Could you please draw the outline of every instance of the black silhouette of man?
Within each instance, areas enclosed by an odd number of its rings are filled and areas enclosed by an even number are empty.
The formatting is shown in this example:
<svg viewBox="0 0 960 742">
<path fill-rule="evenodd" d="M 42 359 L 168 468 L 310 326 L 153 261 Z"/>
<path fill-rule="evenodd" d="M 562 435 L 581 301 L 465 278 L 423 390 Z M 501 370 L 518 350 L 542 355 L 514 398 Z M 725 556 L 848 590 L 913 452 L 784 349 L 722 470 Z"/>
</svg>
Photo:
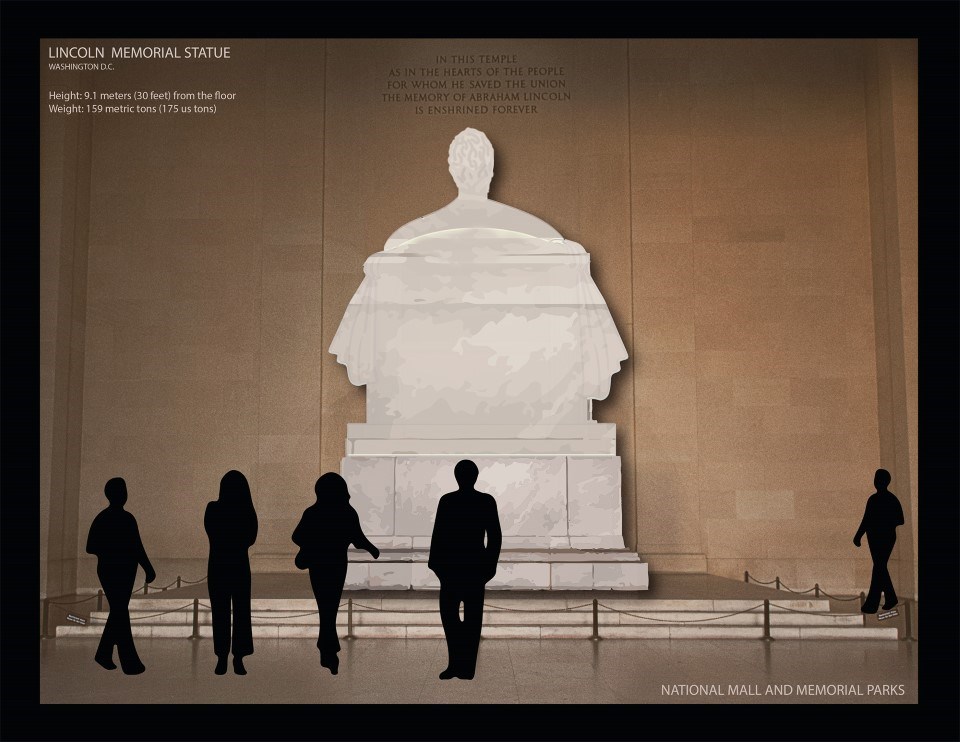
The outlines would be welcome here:
<svg viewBox="0 0 960 742">
<path fill-rule="evenodd" d="M 292 540 L 301 548 L 294 562 L 299 569 L 308 569 L 312 588 L 317 602 L 319 623 L 317 645 L 321 655 L 321 666 L 328 668 L 333 675 L 338 674 L 340 644 L 336 627 L 336 620 L 348 564 L 347 550 L 350 544 L 369 552 L 377 560 L 381 551 L 363 534 L 357 511 L 349 504 L 350 496 L 346 482 L 339 474 L 328 472 L 320 477 L 315 484 L 316 503 L 305 510 L 292 536 Z"/>
<path fill-rule="evenodd" d="M 97 574 L 109 604 L 109 615 L 95 657 L 96 662 L 108 670 L 117 669 L 113 659 L 113 649 L 115 645 L 124 674 L 140 674 L 145 670 L 134 645 L 130 622 L 129 607 L 138 565 L 144 568 L 146 583 L 154 582 L 156 575 L 143 546 L 135 517 L 123 508 L 128 498 L 125 480 L 121 478 L 112 478 L 105 484 L 104 493 L 110 505 L 95 517 L 91 525 L 86 546 L 86 552 L 97 556 Z"/>
<path fill-rule="evenodd" d="M 884 610 L 890 609 L 899 604 L 887 566 L 896 538 L 896 527 L 905 523 L 902 508 L 897 497 L 887 489 L 891 481 L 891 475 L 885 469 L 878 469 L 875 474 L 874 484 L 877 491 L 868 498 L 863 518 L 853 541 L 856 547 L 860 548 L 862 535 L 866 534 L 873 563 L 871 582 L 868 594 L 862 607 L 862 612 L 872 614 L 878 612 L 881 591 L 885 596 Z"/>
<path fill-rule="evenodd" d="M 476 491 L 474 487 L 479 474 L 477 465 L 469 460 L 462 460 L 456 465 L 454 473 L 460 489 L 443 495 L 439 502 L 432 535 L 428 563 L 429 568 L 436 573 L 440 582 L 439 607 L 448 649 L 448 667 L 439 675 L 440 679 L 460 678 L 469 680 L 474 677 L 482 625 L 483 605 L 485 586 L 495 575 L 502 541 L 502 536 L 495 499 L 489 494 Z M 459 610 L 462 602 L 464 618 L 460 621 Z"/>
</svg>

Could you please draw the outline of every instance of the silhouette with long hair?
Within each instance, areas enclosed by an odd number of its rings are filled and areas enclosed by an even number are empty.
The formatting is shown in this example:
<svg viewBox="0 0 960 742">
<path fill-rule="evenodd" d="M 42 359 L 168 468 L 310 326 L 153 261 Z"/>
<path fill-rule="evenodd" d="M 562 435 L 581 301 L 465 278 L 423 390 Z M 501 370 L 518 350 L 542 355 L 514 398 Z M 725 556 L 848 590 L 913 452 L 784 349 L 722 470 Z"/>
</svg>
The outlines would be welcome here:
<svg viewBox="0 0 960 742">
<path fill-rule="evenodd" d="M 496 501 L 491 495 L 477 491 L 474 487 L 479 475 L 478 466 L 471 460 L 461 460 L 455 467 L 454 474 L 460 489 L 442 496 L 439 502 L 432 534 L 428 565 L 437 575 L 441 585 L 439 597 L 440 613 L 448 648 L 448 667 L 439 674 L 440 679 L 460 678 L 469 680 L 474 678 L 481 631 L 485 585 L 495 576 L 502 540 Z M 459 612 L 462 602 L 464 618 L 461 622 Z"/>
<path fill-rule="evenodd" d="M 317 602 L 319 624 L 317 645 L 321 656 L 321 666 L 328 668 L 333 675 L 338 675 L 340 643 L 337 633 L 336 620 L 348 564 L 347 550 L 350 544 L 367 551 L 377 560 L 380 554 L 379 549 L 369 541 L 362 531 L 358 513 L 349 503 L 350 497 L 346 481 L 338 473 L 328 472 L 320 477 L 315 484 L 316 502 L 305 510 L 292 536 L 292 541 L 301 548 L 294 562 L 299 569 L 308 569 L 312 588 Z"/>
<path fill-rule="evenodd" d="M 221 478 L 218 500 L 208 503 L 204 517 L 204 527 L 210 543 L 207 584 L 211 603 L 214 650 L 218 660 L 215 673 L 221 675 L 226 673 L 228 656 L 231 650 L 231 602 L 232 606 L 232 645 L 234 672 L 239 675 L 246 674 L 242 658 L 253 653 L 251 614 L 251 576 L 248 549 L 255 543 L 258 531 L 258 521 L 247 479 L 241 472 L 232 469 Z"/>
<path fill-rule="evenodd" d="M 873 614 L 878 611 L 881 593 L 883 593 L 885 600 L 883 607 L 886 611 L 897 605 L 898 601 L 887 565 L 896 540 L 896 528 L 904 523 L 903 510 L 897 497 L 887 489 L 892 479 L 890 473 L 883 469 L 877 469 L 873 483 L 877 491 L 868 498 L 864 515 L 853 541 L 856 547 L 860 548 L 862 535 L 866 534 L 873 564 L 870 588 L 861 609 L 863 613 Z"/>
<path fill-rule="evenodd" d="M 95 517 L 91 525 L 86 546 L 86 552 L 97 556 L 97 574 L 109 604 L 109 614 L 94 660 L 107 670 L 117 669 L 113 659 L 113 648 L 116 646 L 123 673 L 132 675 L 141 673 L 146 669 L 139 657 L 134 644 L 130 622 L 129 607 L 138 565 L 143 567 L 146 583 L 154 582 L 156 574 L 146 554 L 135 517 L 123 508 L 128 498 L 125 480 L 119 477 L 110 479 L 104 487 L 104 494 L 110 504 Z"/>
</svg>

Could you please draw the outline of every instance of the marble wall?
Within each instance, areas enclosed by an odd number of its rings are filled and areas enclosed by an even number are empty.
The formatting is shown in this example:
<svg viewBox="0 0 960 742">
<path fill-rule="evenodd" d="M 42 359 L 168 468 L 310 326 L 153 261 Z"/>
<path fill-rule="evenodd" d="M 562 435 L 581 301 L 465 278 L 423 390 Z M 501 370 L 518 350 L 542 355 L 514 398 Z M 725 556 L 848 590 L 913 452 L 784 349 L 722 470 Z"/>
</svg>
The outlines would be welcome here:
<svg viewBox="0 0 960 742">
<path fill-rule="evenodd" d="M 916 523 L 916 191 L 916 43 L 908 41 L 776 40 L 538 40 L 233 40 L 231 61 L 187 67 L 141 60 L 110 74 L 117 88 L 221 89 L 237 92 L 237 100 L 209 118 L 97 117 L 85 124 L 43 115 L 41 497 L 45 544 L 79 559 L 77 583 L 94 586 L 93 564 L 81 547 L 109 476 L 123 476 L 161 582 L 204 574 L 206 547 L 201 515 L 226 470 L 237 467 L 249 477 L 262 524 L 254 564 L 279 565 L 294 552 L 288 538 L 320 472 L 339 468 L 348 423 L 364 422 L 364 398 L 327 350 L 367 259 L 399 225 L 448 203 L 457 193 L 445 169 L 448 141 L 468 124 L 487 132 L 498 154 L 490 196 L 542 218 L 591 253 L 592 271 L 631 356 L 593 417 L 617 425 L 617 452 L 622 457 L 624 537 L 656 571 L 705 571 L 740 578 L 744 570 L 793 585 L 861 589 L 869 579 L 869 556 L 851 544 L 876 466 L 889 468 L 913 530 Z M 501 54 L 520 79 L 561 79 L 570 100 L 540 101 L 537 111 L 476 114 L 418 113 L 414 105 L 385 98 L 389 82 L 424 78 L 405 70 L 475 65 L 452 58 Z M 74 569 L 48 549 L 44 573 L 53 592 L 69 589 Z M 901 582 L 915 571 L 915 532 L 901 543 Z"/>
</svg>

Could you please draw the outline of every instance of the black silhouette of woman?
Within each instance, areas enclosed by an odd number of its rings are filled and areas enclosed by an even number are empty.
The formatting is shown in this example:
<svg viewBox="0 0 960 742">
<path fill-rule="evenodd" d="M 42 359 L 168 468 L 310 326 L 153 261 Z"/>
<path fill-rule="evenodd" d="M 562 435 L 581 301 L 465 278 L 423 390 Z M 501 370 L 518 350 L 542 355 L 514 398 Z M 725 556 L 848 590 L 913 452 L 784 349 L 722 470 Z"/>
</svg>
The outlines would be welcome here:
<svg viewBox="0 0 960 742">
<path fill-rule="evenodd" d="M 251 615 L 251 577 L 248 550 L 257 540 L 258 522 L 248 482 L 241 472 L 231 469 L 221 480 L 218 500 L 208 503 L 204 518 L 204 525 L 210 544 L 208 564 L 208 588 L 211 605 L 214 650 L 218 660 L 215 671 L 219 676 L 226 673 L 228 656 L 231 650 L 231 602 L 233 615 L 232 644 L 234 670 L 237 675 L 246 675 L 242 657 L 253 654 Z"/>
<path fill-rule="evenodd" d="M 317 645 L 321 655 L 321 665 L 328 668 L 333 675 L 338 674 L 340 644 L 337 634 L 336 619 L 347 570 L 347 550 L 350 544 L 369 552 L 375 559 L 379 558 L 379 549 L 369 541 L 362 531 L 358 514 L 349 503 L 350 496 L 345 480 L 338 474 L 330 472 L 321 476 L 315 484 L 316 503 L 306 509 L 292 536 L 292 540 L 301 548 L 295 560 L 298 569 L 309 569 L 310 580 L 317 604 L 319 616 L 319 633 Z"/>
<path fill-rule="evenodd" d="M 156 575 L 143 546 L 135 517 L 123 508 L 128 498 L 125 479 L 112 477 L 105 485 L 104 492 L 110 505 L 96 516 L 91 525 L 85 551 L 98 557 L 97 573 L 109 605 L 109 615 L 94 660 L 107 670 L 117 669 L 112 657 L 115 645 L 124 674 L 140 674 L 146 669 L 138 655 L 133 640 L 129 612 L 129 605 L 138 565 L 144 568 L 146 583 L 154 582 Z"/>
<path fill-rule="evenodd" d="M 896 541 L 896 528 L 904 523 L 903 511 L 899 499 L 887 489 L 891 481 L 891 475 L 887 470 L 879 469 L 875 473 L 874 484 L 877 491 L 868 498 L 863 518 L 854 538 L 855 547 L 860 547 L 862 536 L 866 534 L 873 564 L 870 588 L 861 609 L 863 613 L 872 614 L 877 613 L 882 593 L 885 600 L 883 607 L 887 611 L 898 604 L 898 599 L 888 570 L 887 563 Z"/>
</svg>

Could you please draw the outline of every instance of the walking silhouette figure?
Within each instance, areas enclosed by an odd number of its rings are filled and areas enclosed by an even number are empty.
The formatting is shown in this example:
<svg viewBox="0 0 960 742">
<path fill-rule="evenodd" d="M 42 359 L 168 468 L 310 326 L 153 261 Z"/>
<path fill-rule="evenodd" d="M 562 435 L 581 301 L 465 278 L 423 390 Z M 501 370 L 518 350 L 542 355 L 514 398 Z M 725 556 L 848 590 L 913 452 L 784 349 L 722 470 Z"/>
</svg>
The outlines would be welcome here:
<svg viewBox="0 0 960 742">
<path fill-rule="evenodd" d="M 866 534 L 873 564 L 870 588 L 861 609 L 863 613 L 872 614 L 878 612 L 881 591 L 885 596 L 884 610 L 890 609 L 899 604 L 887 566 L 896 538 L 896 527 L 905 523 L 902 508 L 897 497 L 887 489 L 891 481 L 891 475 L 885 469 L 878 469 L 875 474 L 874 484 L 877 491 L 868 498 L 863 518 L 853 541 L 856 547 L 860 548 L 862 535 Z"/>
<path fill-rule="evenodd" d="M 330 472 L 320 476 L 315 485 L 316 503 L 305 510 L 292 536 L 292 541 L 301 548 L 294 562 L 299 569 L 308 569 L 312 587 L 318 607 L 319 628 L 317 645 L 321 655 L 321 665 L 328 668 L 333 675 L 338 674 L 340 644 L 336 627 L 336 620 L 348 565 L 347 550 L 350 544 L 369 552 L 377 560 L 381 552 L 363 534 L 357 512 L 349 503 L 350 497 L 346 481 L 338 474 Z"/>
<path fill-rule="evenodd" d="M 225 474 L 221 480 L 218 500 L 208 503 L 204 517 L 204 525 L 210 546 L 208 562 L 208 590 L 211 604 L 214 650 L 218 660 L 215 673 L 222 676 L 227 670 L 227 659 L 231 649 L 231 602 L 232 606 L 232 644 L 234 671 L 239 675 L 246 674 L 242 658 L 253 653 L 251 614 L 251 577 L 248 550 L 257 540 L 258 521 L 247 479 L 240 471 L 232 470 Z"/>
<path fill-rule="evenodd" d="M 479 475 L 478 467 L 472 460 L 462 460 L 455 466 L 454 474 L 460 488 L 440 497 L 432 534 L 428 564 L 440 580 L 439 607 L 448 649 L 448 667 L 439 674 L 440 679 L 460 678 L 469 680 L 474 678 L 482 624 L 485 584 L 495 577 L 502 539 L 496 501 L 491 495 L 477 491 L 474 487 Z M 462 602 L 464 617 L 461 622 L 459 613 Z"/>
<path fill-rule="evenodd" d="M 110 505 L 95 517 L 91 525 L 85 551 L 98 557 L 97 574 L 109 604 L 109 615 L 94 660 L 109 671 L 117 668 L 112 658 L 115 645 L 124 674 L 134 675 L 146 670 L 135 648 L 130 623 L 129 606 L 138 565 L 144 568 L 146 583 L 154 582 L 156 574 L 145 552 L 135 517 L 123 508 L 128 496 L 125 480 L 121 478 L 112 478 L 105 484 L 104 493 Z"/>
</svg>

